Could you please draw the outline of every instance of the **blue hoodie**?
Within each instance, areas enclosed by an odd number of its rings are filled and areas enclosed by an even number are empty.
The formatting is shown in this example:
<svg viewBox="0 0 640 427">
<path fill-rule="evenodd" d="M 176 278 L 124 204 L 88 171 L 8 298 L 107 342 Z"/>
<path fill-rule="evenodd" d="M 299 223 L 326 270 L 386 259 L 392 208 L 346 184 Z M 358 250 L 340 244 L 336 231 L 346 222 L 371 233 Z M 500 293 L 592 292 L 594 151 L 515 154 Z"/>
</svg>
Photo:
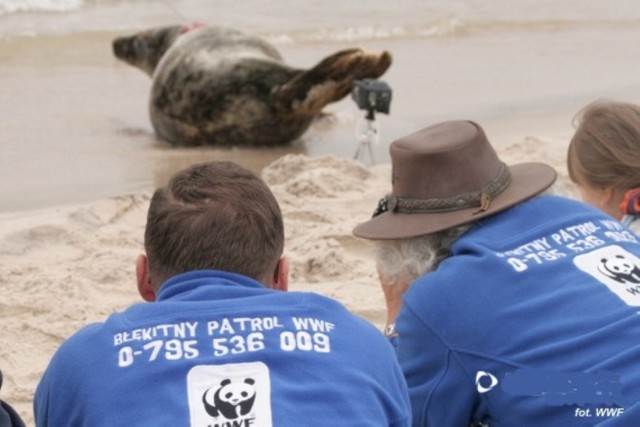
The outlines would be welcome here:
<svg viewBox="0 0 640 427">
<path fill-rule="evenodd" d="M 36 426 L 154 426 L 240 427 L 356 425 L 361 426 L 406 426 L 410 424 L 410 411 L 405 382 L 390 345 L 378 330 L 331 299 L 312 293 L 274 291 L 246 277 L 217 271 L 197 271 L 173 277 L 160 288 L 157 302 L 137 304 L 109 317 L 106 322 L 87 326 L 65 341 L 55 354 L 37 388 L 34 402 Z"/>
<path fill-rule="evenodd" d="M 590 426 L 624 416 L 624 409 L 640 401 L 640 246 L 637 236 L 618 222 L 595 209 L 573 200 L 549 196 L 540 196 L 479 222 L 453 244 L 450 255 L 434 271 L 419 278 L 405 294 L 403 308 L 397 322 L 397 353 L 409 387 L 414 426 L 467 426 L 473 422 L 484 422 L 492 426 Z M 629 425 L 640 425 L 637 419 Z"/>
</svg>

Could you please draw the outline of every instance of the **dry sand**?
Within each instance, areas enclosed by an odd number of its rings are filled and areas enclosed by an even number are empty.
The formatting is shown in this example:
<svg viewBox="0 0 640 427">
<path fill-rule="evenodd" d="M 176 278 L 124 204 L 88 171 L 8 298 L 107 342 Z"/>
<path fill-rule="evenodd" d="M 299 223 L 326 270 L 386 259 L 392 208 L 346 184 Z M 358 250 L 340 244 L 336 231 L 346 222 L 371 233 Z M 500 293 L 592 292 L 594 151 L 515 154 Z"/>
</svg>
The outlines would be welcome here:
<svg viewBox="0 0 640 427">
<path fill-rule="evenodd" d="M 63 339 L 85 324 L 104 319 L 111 311 L 123 309 L 138 300 L 134 277 L 134 263 L 143 246 L 142 236 L 150 193 L 138 192 L 91 203 L 0 216 L 0 288 L 2 292 L 0 303 L 0 366 L 6 378 L 0 396 L 13 404 L 30 426 L 33 422 L 31 403 L 36 385 L 51 356 Z M 286 155 L 263 170 L 263 176 L 274 192 L 282 207 L 287 235 L 285 251 L 292 264 L 291 289 L 318 292 L 340 300 L 352 311 L 381 327 L 384 317 L 384 303 L 379 289 L 368 243 L 351 236 L 352 227 L 369 217 L 379 198 L 389 190 L 390 164 L 382 164 L 371 167 L 350 160 L 329 156 Z M 500 154 L 507 163 L 538 160 L 553 164 L 560 173 L 559 186 L 564 193 L 570 191 L 564 164 L 567 141 L 563 138 L 546 139 L 530 137 L 499 149 Z"/>
</svg>

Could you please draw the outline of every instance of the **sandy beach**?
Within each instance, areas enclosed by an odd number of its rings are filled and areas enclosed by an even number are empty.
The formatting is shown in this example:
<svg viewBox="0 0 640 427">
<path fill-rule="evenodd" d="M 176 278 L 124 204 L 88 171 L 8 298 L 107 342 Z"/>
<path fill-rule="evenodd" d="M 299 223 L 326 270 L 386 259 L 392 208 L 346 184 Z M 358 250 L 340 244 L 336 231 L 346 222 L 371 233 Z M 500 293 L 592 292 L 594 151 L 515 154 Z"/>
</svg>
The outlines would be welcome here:
<svg viewBox="0 0 640 427">
<path fill-rule="evenodd" d="M 336 299 L 380 328 L 386 313 L 368 243 L 352 236 L 351 229 L 370 216 L 378 201 L 390 188 L 389 142 L 425 126 L 448 119 L 470 119 L 480 123 L 506 163 L 544 161 L 559 170 L 558 192 L 574 197 L 573 187 L 566 178 L 565 156 L 575 113 L 589 102 L 602 97 L 640 103 L 640 82 L 632 70 L 640 69 L 640 57 L 623 48 L 640 40 L 640 8 L 631 0 L 620 1 L 617 9 L 604 0 L 590 2 L 530 0 L 508 9 L 499 1 L 424 2 L 417 0 L 384 1 L 258 2 L 115 0 L 54 1 L 69 8 L 59 12 L 25 6 L 52 2 L 14 0 L 0 4 L 0 143 L 3 151 L 0 160 L 0 366 L 5 378 L 0 396 L 15 406 L 29 426 L 33 424 L 32 395 L 45 366 L 60 343 L 74 331 L 139 301 L 135 284 L 135 259 L 143 249 L 143 230 L 150 193 L 176 171 L 193 163 L 222 159 L 236 161 L 262 175 L 279 200 L 286 222 L 286 255 L 291 259 L 291 290 L 315 291 Z M 111 51 L 112 38 L 151 26 L 180 23 L 186 17 L 255 31 L 275 43 L 288 63 L 305 69 L 340 49 L 355 46 L 371 51 L 389 50 L 395 62 L 383 78 L 394 89 L 390 115 L 378 115 L 382 140 L 374 148 L 376 163 L 371 166 L 351 160 L 358 146 L 354 129 L 365 114 L 348 98 L 329 106 L 301 139 L 288 146 L 272 149 L 173 148 L 155 137 L 146 109 L 151 80 L 140 71 L 116 61 Z M 26 12 L 9 10 L 8 4 L 24 6 Z"/>
<path fill-rule="evenodd" d="M 357 146 L 352 134 L 359 112 L 346 100 L 329 108 L 329 115 L 316 123 L 301 142 L 281 149 L 268 150 L 172 149 L 155 140 L 139 104 L 144 104 L 146 86 L 139 83 L 144 75 L 127 76 L 131 97 L 125 100 L 118 94 L 125 71 L 112 64 L 118 75 L 102 87 L 104 102 L 120 103 L 122 110 L 85 110 L 72 120 L 80 124 L 76 130 L 56 123 L 56 113 L 45 119 L 41 132 L 50 132 L 47 141 L 57 141 L 54 148 L 36 141 L 42 134 L 29 135 L 45 162 L 27 161 L 34 153 L 20 153 L 21 146 L 14 146 L 13 157 L 26 163 L 24 168 L 10 167 L 3 169 L 6 179 L 0 189 L 6 196 L 0 218 L 0 344 L 0 365 L 5 377 L 0 396 L 13 404 L 29 425 L 33 425 L 32 396 L 40 377 L 54 351 L 65 338 L 84 325 L 104 319 L 109 313 L 139 301 L 134 282 L 134 261 L 141 251 L 146 209 L 152 188 L 165 182 L 172 173 L 192 163 L 216 159 L 234 160 L 262 174 L 282 205 L 286 229 L 286 255 L 292 260 L 291 290 L 314 291 L 336 298 L 353 311 L 381 328 L 385 312 L 368 243 L 351 236 L 352 227 L 369 217 L 379 200 L 389 189 L 390 168 L 387 150 L 390 141 L 423 126 L 451 118 L 473 119 L 481 123 L 507 163 L 538 160 L 553 164 L 560 172 L 559 190 L 569 195 L 573 189 L 566 179 L 565 152 L 571 133 L 571 118 L 586 98 L 584 94 L 553 105 L 519 104 L 514 97 L 515 109 L 488 108 L 465 103 L 463 94 L 432 87 L 439 98 L 450 100 L 439 111 L 435 104 L 423 104 L 419 96 L 400 96 L 412 90 L 402 75 L 413 68 L 400 65 L 388 74 L 398 94 L 393 107 L 402 113 L 380 118 L 384 138 L 375 149 L 377 164 L 370 166 L 350 160 Z M 63 76 L 68 66 L 60 63 L 58 72 L 69 89 L 73 75 L 84 79 L 108 76 L 103 70 L 83 70 L 71 66 L 71 76 Z M 421 45 L 416 41 L 393 45 L 397 65 L 403 58 L 414 59 Z M 48 77 L 35 72 L 21 96 L 40 96 L 31 85 L 46 85 Z M 308 46 L 298 51 L 300 61 L 309 61 L 314 50 L 325 52 L 334 46 Z M 73 145 L 73 136 L 85 140 L 92 131 L 95 145 L 82 148 Z M 36 59 L 6 73 L 14 79 L 17 73 L 36 66 Z M 14 138 L 21 130 L 13 129 L 5 130 L 5 138 Z M 23 103 L 24 115 L 36 103 Z M 91 45 L 83 52 L 91 63 Z M 15 109 L 6 111 L 20 122 Z M 40 109 L 55 110 L 51 102 Z M 76 99 L 83 96 L 80 92 L 69 95 Z M 89 92 L 99 85 L 88 84 Z M 113 144 L 105 149 L 107 139 Z"/>
<path fill-rule="evenodd" d="M 140 191 L 89 203 L 36 210 L 21 214 L 7 213 L 0 216 L 0 285 L 3 297 L 0 303 L 0 364 L 5 375 L 2 397 L 12 403 L 28 423 L 32 423 L 31 401 L 34 389 L 51 356 L 62 340 L 87 323 L 103 320 L 109 313 L 139 301 L 134 280 L 134 263 L 143 246 L 143 231 L 150 192 Z M 368 218 L 382 195 L 390 189 L 390 167 L 389 163 L 368 167 L 361 163 L 331 155 L 313 156 L 290 154 L 277 160 L 264 169 L 262 176 L 270 186 L 282 207 L 287 235 L 285 252 L 292 262 L 291 289 L 316 292 L 338 299 L 352 311 L 381 327 L 385 315 L 382 295 L 379 291 L 369 244 L 352 236 L 351 231 L 356 224 Z M 564 166 L 564 141 L 532 137 L 527 137 L 500 150 L 501 157 L 508 163 L 537 160 L 553 164 L 560 172 L 559 191 L 569 194 L 572 188 L 567 181 Z"/>
<path fill-rule="evenodd" d="M 110 42 L 118 35 L 129 34 L 131 30 L 54 35 L 0 40 L 0 116 L 3 124 L 0 134 L 3 151 L 0 160 L 0 212 L 21 211 L 57 205 L 91 201 L 156 186 L 174 172 L 197 160 L 226 159 L 238 161 L 257 172 L 284 154 L 328 155 L 352 159 L 358 145 L 354 129 L 365 115 L 349 97 L 326 107 L 327 115 L 317 120 L 301 139 L 279 149 L 225 148 L 205 147 L 196 149 L 174 148 L 155 137 L 149 120 L 147 104 L 151 81 L 144 73 L 113 58 Z M 616 44 L 640 38 L 640 28 L 632 27 L 609 32 L 577 30 L 566 33 L 535 31 L 511 34 L 499 29 L 493 32 L 428 39 L 416 37 L 345 41 L 309 41 L 277 45 L 288 63 L 306 69 L 333 52 L 354 45 L 371 52 L 390 51 L 394 62 L 383 78 L 393 90 L 390 115 L 377 114 L 382 142 L 373 148 L 378 162 L 388 161 L 387 143 L 412 130 L 446 119 L 471 119 L 481 122 L 499 148 L 532 134 L 564 138 L 572 131 L 571 120 L 578 109 L 599 96 L 631 101 L 640 100 L 640 84 L 628 70 L 640 69 L 640 57 L 615 50 Z"/>
</svg>

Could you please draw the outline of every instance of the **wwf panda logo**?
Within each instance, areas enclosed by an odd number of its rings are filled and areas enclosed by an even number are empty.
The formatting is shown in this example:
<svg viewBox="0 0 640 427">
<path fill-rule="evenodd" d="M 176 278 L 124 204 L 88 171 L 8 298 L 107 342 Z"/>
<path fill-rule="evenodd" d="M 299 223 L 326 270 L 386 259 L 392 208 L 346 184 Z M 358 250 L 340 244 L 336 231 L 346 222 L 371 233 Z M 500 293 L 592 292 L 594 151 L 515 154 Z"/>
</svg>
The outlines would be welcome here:
<svg viewBox="0 0 640 427">
<path fill-rule="evenodd" d="M 612 257 L 605 257 L 601 258 L 597 268 L 599 272 L 616 281 L 623 284 L 628 283 L 632 283 L 636 284 L 640 283 L 640 269 L 632 262 L 627 259 L 624 255 L 617 254 Z"/>
<path fill-rule="evenodd" d="M 239 417 L 247 415 L 252 409 L 256 394 L 254 385 L 255 381 L 251 378 L 247 378 L 242 382 L 233 382 L 229 379 L 225 379 L 217 386 L 211 387 L 203 394 L 202 399 L 206 412 L 211 416 L 216 418 L 221 415 L 226 419 L 233 420 Z"/>
</svg>

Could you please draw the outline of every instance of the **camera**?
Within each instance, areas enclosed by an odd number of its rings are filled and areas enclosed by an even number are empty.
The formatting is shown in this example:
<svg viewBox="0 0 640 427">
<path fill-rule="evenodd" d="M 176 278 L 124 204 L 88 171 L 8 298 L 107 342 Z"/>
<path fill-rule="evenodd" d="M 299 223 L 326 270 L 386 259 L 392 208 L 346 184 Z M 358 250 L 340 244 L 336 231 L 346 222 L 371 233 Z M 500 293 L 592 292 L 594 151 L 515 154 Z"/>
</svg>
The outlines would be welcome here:
<svg viewBox="0 0 640 427">
<path fill-rule="evenodd" d="M 391 101 L 392 91 L 389 85 L 382 81 L 374 79 L 364 79 L 355 81 L 352 93 L 352 98 L 360 109 L 367 110 L 369 119 L 372 120 L 375 112 L 389 114 Z"/>
</svg>

